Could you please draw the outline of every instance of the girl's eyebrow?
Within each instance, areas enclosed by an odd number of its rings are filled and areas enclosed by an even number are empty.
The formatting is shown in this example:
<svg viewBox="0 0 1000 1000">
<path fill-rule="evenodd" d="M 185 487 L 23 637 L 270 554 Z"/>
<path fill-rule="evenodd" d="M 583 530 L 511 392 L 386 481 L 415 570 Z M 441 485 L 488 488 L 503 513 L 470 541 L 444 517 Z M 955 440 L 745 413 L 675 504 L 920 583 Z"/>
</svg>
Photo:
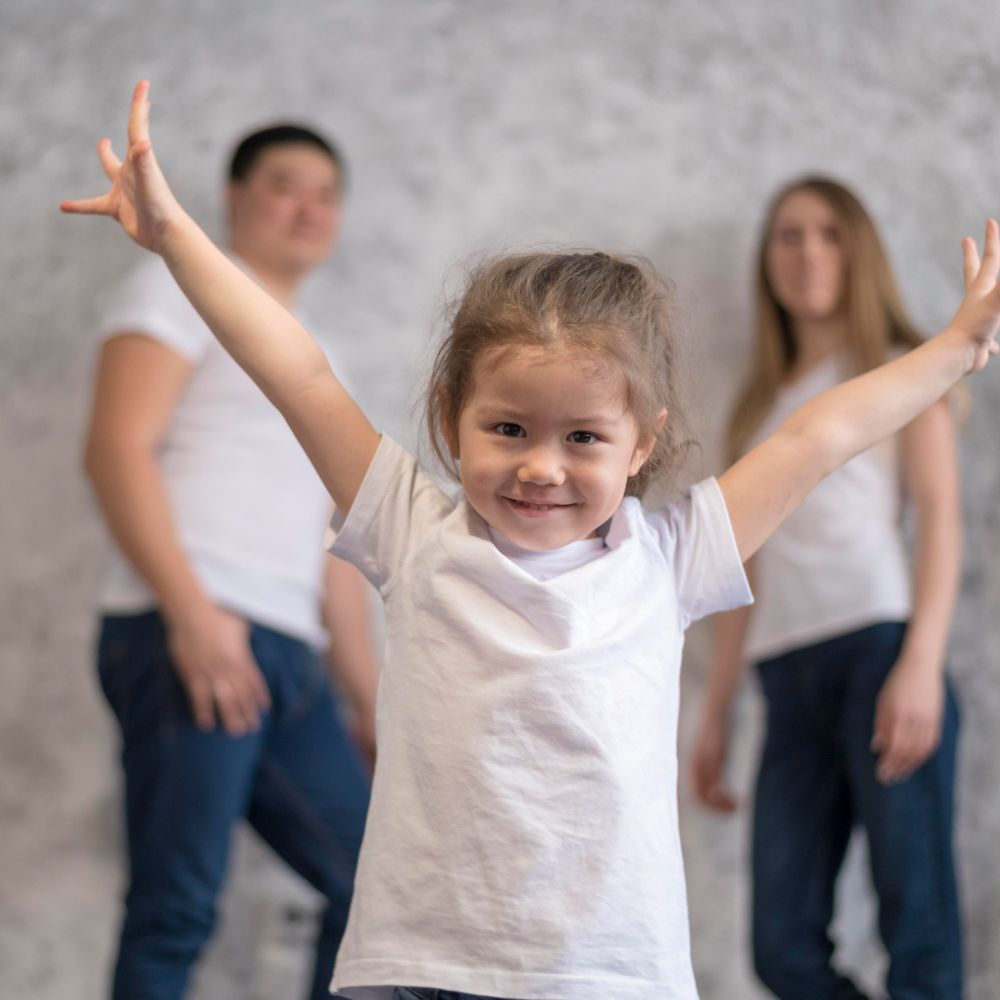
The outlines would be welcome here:
<svg viewBox="0 0 1000 1000">
<path fill-rule="evenodd" d="M 527 422 L 538 415 L 528 412 L 504 407 L 503 404 L 490 402 L 477 409 L 482 419 L 493 419 L 521 423 Z M 558 422 L 578 426 L 585 425 L 592 426 L 609 426 L 618 422 L 622 416 L 610 416 L 606 414 L 560 417 Z"/>
</svg>

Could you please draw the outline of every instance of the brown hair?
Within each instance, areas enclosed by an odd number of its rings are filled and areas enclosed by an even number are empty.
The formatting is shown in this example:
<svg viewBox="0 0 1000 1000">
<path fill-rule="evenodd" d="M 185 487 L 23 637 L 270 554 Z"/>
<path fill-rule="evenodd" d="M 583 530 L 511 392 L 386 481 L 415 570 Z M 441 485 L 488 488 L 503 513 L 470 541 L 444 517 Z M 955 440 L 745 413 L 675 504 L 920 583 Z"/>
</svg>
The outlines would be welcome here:
<svg viewBox="0 0 1000 1000">
<path fill-rule="evenodd" d="M 425 401 L 426 424 L 433 452 L 453 475 L 458 472 L 448 444 L 471 393 L 476 365 L 486 355 L 518 348 L 570 347 L 592 355 L 599 370 L 606 370 L 622 378 L 626 408 L 638 425 L 640 442 L 656 438 L 652 452 L 640 471 L 628 480 L 626 493 L 640 496 L 655 472 L 673 468 L 688 442 L 682 437 L 682 424 L 676 403 L 674 353 L 669 316 L 670 294 L 649 263 L 641 259 L 619 257 L 600 252 L 533 252 L 495 257 L 475 267 L 459 300 L 452 306 L 449 329 L 434 359 Z M 670 411 L 663 429 L 657 427 L 662 410 Z"/>
<path fill-rule="evenodd" d="M 890 347 L 913 348 L 923 341 L 907 317 L 885 252 L 871 218 L 860 200 L 843 185 L 823 176 L 806 176 L 783 187 L 769 203 L 759 240 L 755 271 L 756 305 L 755 343 L 751 369 L 730 417 L 726 442 L 729 461 L 737 460 L 771 408 L 779 386 L 796 361 L 796 345 L 790 317 L 777 300 L 768 277 L 766 263 L 767 250 L 777 211 L 789 195 L 804 191 L 816 194 L 832 208 L 837 218 L 845 268 L 842 304 L 849 343 L 860 373 L 885 363 Z"/>
</svg>

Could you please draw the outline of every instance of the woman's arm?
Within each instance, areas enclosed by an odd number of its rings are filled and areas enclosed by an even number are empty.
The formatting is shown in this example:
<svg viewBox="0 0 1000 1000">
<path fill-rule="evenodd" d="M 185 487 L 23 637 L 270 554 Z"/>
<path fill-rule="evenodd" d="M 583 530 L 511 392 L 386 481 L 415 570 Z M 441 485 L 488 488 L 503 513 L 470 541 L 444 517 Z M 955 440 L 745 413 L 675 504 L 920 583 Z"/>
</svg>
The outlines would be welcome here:
<svg viewBox="0 0 1000 1000">
<path fill-rule="evenodd" d="M 725 774 L 731 728 L 731 710 L 733 701 L 742 683 L 745 659 L 744 652 L 745 639 L 752 612 L 752 605 L 717 614 L 714 619 L 714 646 L 692 753 L 691 766 L 694 794 L 700 803 L 713 810 L 733 812 L 738 802 L 725 785 Z M 746 570 L 752 585 L 752 565 L 747 563 Z"/>
<path fill-rule="evenodd" d="M 148 85 L 144 80 L 135 87 L 129 119 L 128 150 L 120 162 L 105 139 L 98 145 L 100 160 L 112 187 L 105 196 L 61 203 L 65 212 L 106 215 L 115 219 L 137 243 L 162 255 L 182 290 L 227 350 L 282 412 L 336 503 L 345 513 L 350 507 L 378 444 L 378 435 L 330 369 L 323 352 L 295 318 L 222 254 L 177 203 L 154 158 L 148 127 Z"/>
<path fill-rule="evenodd" d="M 966 297 L 952 322 L 937 336 L 897 360 L 844 383 L 810 401 L 792 414 L 777 432 L 727 470 L 719 480 L 726 501 L 741 558 L 748 559 L 819 482 L 857 454 L 901 428 L 942 397 L 965 374 L 983 367 L 997 350 L 995 338 L 1000 321 L 1000 290 L 996 284 L 1000 261 L 1000 236 L 996 220 L 988 221 L 982 263 L 973 240 L 963 240 Z"/>
<path fill-rule="evenodd" d="M 944 669 L 949 632 L 960 579 L 962 537 L 958 465 L 954 423 L 948 402 L 943 399 L 916 418 L 900 435 L 901 459 L 905 488 L 914 508 L 916 533 L 913 572 L 913 597 L 911 615 L 900 656 L 885 682 L 878 699 L 872 745 L 879 754 L 877 773 L 882 782 L 903 780 L 935 751 L 939 740 L 944 704 Z"/>
</svg>

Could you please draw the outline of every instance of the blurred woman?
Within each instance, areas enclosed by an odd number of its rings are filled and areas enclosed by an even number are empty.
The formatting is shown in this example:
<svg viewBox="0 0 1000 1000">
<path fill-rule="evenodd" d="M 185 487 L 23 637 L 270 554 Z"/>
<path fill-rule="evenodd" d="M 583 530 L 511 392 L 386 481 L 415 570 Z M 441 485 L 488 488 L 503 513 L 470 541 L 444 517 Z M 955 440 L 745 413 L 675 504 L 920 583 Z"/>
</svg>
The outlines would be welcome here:
<svg viewBox="0 0 1000 1000">
<path fill-rule="evenodd" d="M 831 964 L 834 887 L 854 825 L 860 825 L 867 837 L 872 877 L 878 895 L 879 930 L 889 956 L 888 991 L 893 1000 L 956 1000 L 962 996 L 961 935 L 952 848 L 953 801 L 958 713 L 945 673 L 946 648 L 960 573 L 961 527 L 955 431 L 948 401 L 941 399 L 895 437 L 858 456 L 819 485 L 755 556 L 750 567 L 757 604 L 718 616 L 715 648 L 693 759 L 695 794 L 708 807 L 729 812 L 737 805 L 723 783 L 732 702 L 745 661 L 756 663 L 767 705 L 767 729 L 755 794 L 752 849 L 754 963 L 760 979 L 783 1000 L 851 1000 L 865 995 Z M 730 418 L 728 437 L 730 462 L 769 435 L 793 410 L 825 389 L 918 345 L 921 339 L 905 315 L 888 262 L 870 217 L 856 196 L 833 180 L 811 176 L 785 186 L 770 204 L 758 254 L 756 341 L 751 373 Z M 900 520 L 906 506 L 913 515 L 913 565 L 908 565 Z"/>
</svg>

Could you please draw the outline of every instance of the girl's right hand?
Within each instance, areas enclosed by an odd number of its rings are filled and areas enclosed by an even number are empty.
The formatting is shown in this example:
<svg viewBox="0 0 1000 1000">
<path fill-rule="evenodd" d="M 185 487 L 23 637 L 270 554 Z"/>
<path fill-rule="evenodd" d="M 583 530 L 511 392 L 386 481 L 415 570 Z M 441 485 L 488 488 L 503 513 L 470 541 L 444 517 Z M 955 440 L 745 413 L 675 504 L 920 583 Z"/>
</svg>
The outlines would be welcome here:
<svg viewBox="0 0 1000 1000">
<path fill-rule="evenodd" d="M 86 199 L 61 201 L 61 210 L 66 213 L 104 215 L 117 220 L 128 235 L 143 247 L 157 252 L 161 250 L 172 221 L 182 216 L 183 211 L 172 194 L 155 159 L 149 137 L 149 81 L 139 81 L 134 90 L 128 122 L 128 147 L 123 160 L 119 160 L 112 150 L 110 140 L 105 138 L 98 143 L 98 156 L 112 187 L 105 195 Z"/>
</svg>

